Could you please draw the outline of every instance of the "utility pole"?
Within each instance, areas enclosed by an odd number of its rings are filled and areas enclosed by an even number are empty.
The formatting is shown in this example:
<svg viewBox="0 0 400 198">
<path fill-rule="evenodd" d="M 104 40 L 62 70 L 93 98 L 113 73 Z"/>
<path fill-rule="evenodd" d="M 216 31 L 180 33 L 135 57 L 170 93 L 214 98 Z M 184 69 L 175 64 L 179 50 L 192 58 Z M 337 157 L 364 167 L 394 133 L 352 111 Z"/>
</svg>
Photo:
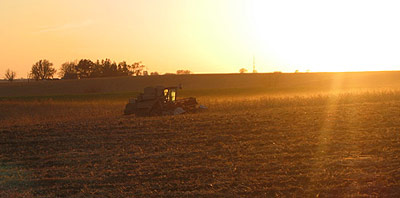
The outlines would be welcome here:
<svg viewBox="0 0 400 198">
<path fill-rule="evenodd" d="M 257 73 L 256 69 L 255 68 L 255 56 L 253 56 L 253 73 Z"/>
</svg>

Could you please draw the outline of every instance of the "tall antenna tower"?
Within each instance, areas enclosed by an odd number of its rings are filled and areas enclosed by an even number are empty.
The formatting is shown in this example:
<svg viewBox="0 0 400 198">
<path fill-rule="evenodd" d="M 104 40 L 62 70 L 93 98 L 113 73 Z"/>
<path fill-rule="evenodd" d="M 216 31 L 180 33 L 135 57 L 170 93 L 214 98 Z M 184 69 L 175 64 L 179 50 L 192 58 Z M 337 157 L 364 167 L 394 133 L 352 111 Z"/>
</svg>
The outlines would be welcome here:
<svg viewBox="0 0 400 198">
<path fill-rule="evenodd" d="M 255 68 L 255 56 L 253 56 L 253 73 L 257 73 L 256 69 Z"/>
</svg>

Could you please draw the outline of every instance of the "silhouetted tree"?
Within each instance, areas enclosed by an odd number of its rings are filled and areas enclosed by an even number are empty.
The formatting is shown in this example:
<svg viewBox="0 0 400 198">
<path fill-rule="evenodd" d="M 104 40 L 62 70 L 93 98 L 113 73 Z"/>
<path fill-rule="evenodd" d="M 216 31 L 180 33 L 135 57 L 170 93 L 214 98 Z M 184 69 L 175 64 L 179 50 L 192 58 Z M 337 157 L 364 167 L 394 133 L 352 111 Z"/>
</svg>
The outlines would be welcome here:
<svg viewBox="0 0 400 198">
<path fill-rule="evenodd" d="M 189 70 L 177 70 L 176 74 L 181 75 L 186 75 L 191 74 L 193 73 Z"/>
<path fill-rule="evenodd" d="M 151 72 L 150 75 L 154 76 L 155 75 L 159 75 L 159 73 L 157 72 Z"/>
<path fill-rule="evenodd" d="M 16 75 L 16 72 L 9 69 L 7 69 L 5 73 L 5 79 L 11 82 L 15 79 Z"/>
<path fill-rule="evenodd" d="M 76 71 L 77 71 L 78 78 L 89 78 L 93 70 L 94 64 L 91 60 L 87 59 L 83 59 L 81 60 L 80 60 L 76 67 Z"/>
<path fill-rule="evenodd" d="M 117 65 L 115 62 L 111 62 L 111 60 L 110 59 L 106 59 L 101 61 L 102 75 L 102 77 L 105 77 L 118 76 L 118 72 Z"/>
<path fill-rule="evenodd" d="M 248 70 L 244 68 L 242 68 L 239 70 L 239 74 L 240 72 L 242 74 L 247 72 Z"/>
<path fill-rule="evenodd" d="M 102 77 L 103 75 L 103 71 L 101 62 L 98 59 L 94 64 L 91 69 L 91 73 L 90 77 L 93 78 Z"/>
<path fill-rule="evenodd" d="M 108 59 L 97 60 L 95 63 L 88 59 L 82 59 L 77 63 L 71 62 L 67 62 L 63 64 L 61 68 L 60 75 L 63 79 L 90 78 L 102 77 L 125 76 L 130 76 L 134 75 L 136 76 L 145 75 L 149 75 L 148 71 L 144 71 L 145 66 L 140 62 L 133 63 L 132 65 L 127 64 L 125 60 L 117 64 L 115 61 Z"/>
<path fill-rule="evenodd" d="M 62 64 L 59 74 L 62 79 L 77 79 L 78 77 L 77 71 L 76 68 L 77 64 L 74 62 L 66 62 Z"/>
<path fill-rule="evenodd" d="M 45 60 L 40 60 L 33 65 L 31 70 L 31 74 L 34 80 L 35 79 L 36 81 L 41 80 L 48 79 L 52 78 L 55 73 L 56 73 L 56 69 L 53 68 L 53 64 L 48 61 L 49 60 L 43 59 Z"/>
<path fill-rule="evenodd" d="M 141 63 L 143 62 L 135 62 L 137 63 L 133 63 L 131 66 L 131 70 L 135 76 L 139 76 L 142 75 L 144 67 L 146 67 Z"/>
<path fill-rule="evenodd" d="M 30 80 L 31 78 L 32 80 L 32 76 L 31 72 L 29 72 L 27 73 L 27 77 L 28 83 Z"/>
<path fill-rule="evenodd" d="M 131 66 L 124 61 L 122 63 L 121 61 L 118 65 L 118 71 L 121 76 L 129 76 L 133 74 L 134 73 L 130 70 Z"/>
</svg>

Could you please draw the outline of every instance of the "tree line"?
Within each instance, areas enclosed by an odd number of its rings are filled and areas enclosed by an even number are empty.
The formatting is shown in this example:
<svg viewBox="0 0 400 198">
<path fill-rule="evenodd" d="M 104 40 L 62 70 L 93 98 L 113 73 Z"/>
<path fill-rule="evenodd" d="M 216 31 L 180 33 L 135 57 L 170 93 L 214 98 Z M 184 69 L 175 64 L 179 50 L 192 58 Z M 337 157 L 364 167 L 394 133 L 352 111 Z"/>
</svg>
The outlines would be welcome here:
<svg viewBox="0 0 400 198">
<path fill-rule="evenodd" d="M 148 73 L 145 69 L 144 71 L 145 67 L 141 62 L 136 62 L 132 64 L 128 64 L 125 60 L 117 64 L 116 62 L 109 59 L 98 60 L 94 62 L 88 59 L 82 59 L 78 61 L 66 62 L 62 64 L 58 74 L 62 79 L 74 79 L 93 78 L 106 77 L 129 76 L 135 76 L 148 75 Z M 37 81 L 41 80 L 45 80 L 52 79 L 57 72 L 53 65 L 49 60 L 44 59 L 38 61 L 32 65 L 31 70 L 28 75 L 28 79 L 33 79 Z M 6 80 L 10 81 L 14 80 L 16 76 L 16 72 L 9 69 L 7 69 L 4 76 Z M 149 74 L 152 75 L 158 75 L 157 71 Z"/>
<path fill-rule="evenodd" d="M 141 62 L 136 62 L 132 64 L 128 64 L 125 60 L 117 64 L 116 62 L 109 59 L 98 60 L 94 62 L 88 59 L 82 59 L 78 61 L 66 62 L 62 64 L 58 74 L 62 79 L 72 79 L 95 78 L 107 77 L 130 76 L 160 75 L 158 72 L 153 72 L 149 73 Z M 37 81 L 42 80 L 53 79 L 53 77 L 57 72 L 53 65 L 49 60 L 44 59 L 38 61 L 32 65 L 31 70 L 29 74 L 28 79 L 33 79 Z M 11 81 L 15 80 L 16 73 L 8 69 L 5 74 L 5 79 Z M 183 74 L 192 74 L 191 70 L 177 70 L 176 74 L 180 75 Z"/>
<path fill-rule="evenodd" d="M 88 59 L 82 59 L 77 62 L 67 62 L 62 64 L 59 74 L 62 79 L 71 79 L 94 78 L 105 77 L 128 76 L 135 76 L 148 75 L 147 71 L 144 70 L 145 66 L 140 62 L 136 62 L 132 64 L 127 64 L 125 60 L 117 64 L 116 62 L 109 59 L 98 60 L 94 62 Z"/>
</svg>

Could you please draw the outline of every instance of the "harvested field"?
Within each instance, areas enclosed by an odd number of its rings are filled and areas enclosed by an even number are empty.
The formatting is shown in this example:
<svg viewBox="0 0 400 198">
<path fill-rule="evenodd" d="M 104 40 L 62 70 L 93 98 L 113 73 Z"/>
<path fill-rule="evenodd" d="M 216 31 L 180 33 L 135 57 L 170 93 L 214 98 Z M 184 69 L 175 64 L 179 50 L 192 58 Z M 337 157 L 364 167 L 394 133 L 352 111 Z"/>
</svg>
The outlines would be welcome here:
<svg viewBox="0 0 400 198">
<path fill-rule="evenodd" d="M 122 197 L 263 197 L 296 195 L 301 197 L 320 196 L 387 196 L 396 197 L 400 195 L 400 158 L 396 155 L 400 150 L 400 91 L 380 91 L 288 96 L 255 96 L 244 98 L 239 97 L 209 96 L 198 99 L 211 108 L 208 112 L 175 116 L 137 118 L 133 116 L 122 116 L 124 101 L 117 100 L 101 101 L 78 101 L 48 100 L 18 101 L 6 100 L 0 102 L 0 107 L 3 111 L 0 115 L 0 196 L 30 197 L 97 196 Z"/>
<path fill-rule="evenodd" d="M 209 95 L 219 95 L 224 94 L 235 95 L 239 93 L 254 94 L 274 94 L 279 93 L 288 94 L 299 93 L 322 92 L 332 91 L 334 89 L 349 91 L 355 89 L 380 89 L 385 88 L 394 89 L 398 89 L 400 85 L 400 71 L 394 71 L 392 72 L 363 72 L 341 73 L 302 73 L 296 74 L 290 73 L 274 74 L 270 73 L 248 74 L 209 74 L 187 75 L 170 75 L 150 76 L 128 77 L 102 78 L 92 79 L 68 80 L 40 81 L 4 83 L 0 83 L 0 97 L 52 96 L 78 95 L 103 94 L 115 94 L 120 97 L 124 97 L 124 94 L 141 91 L 147 86 L 154 86 L 158 85 L 171 86 L 182 84 L 184 88 L 183 92 L 191 93 L 199 93 Z"/>
</svg>

